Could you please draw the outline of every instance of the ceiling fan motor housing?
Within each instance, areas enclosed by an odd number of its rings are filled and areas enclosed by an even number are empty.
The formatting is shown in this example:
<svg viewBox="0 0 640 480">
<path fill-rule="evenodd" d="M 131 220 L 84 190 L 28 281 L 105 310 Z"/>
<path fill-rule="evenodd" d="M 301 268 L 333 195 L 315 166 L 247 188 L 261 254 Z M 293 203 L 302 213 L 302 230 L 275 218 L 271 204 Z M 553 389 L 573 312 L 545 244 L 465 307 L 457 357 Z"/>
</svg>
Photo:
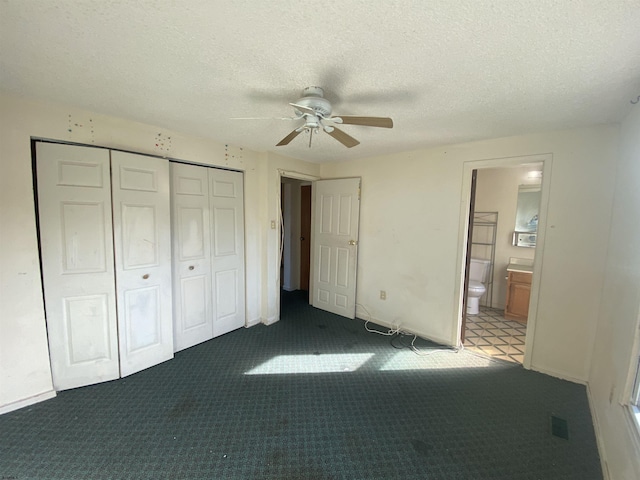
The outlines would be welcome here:
<svg viewBox="0 0 640 480">
<path fill-rule="evenodd" d="M 303 90 L 303 97 L 297 100 L 296 104 L 310 108 L 322 116 L 327 117 L 331 116 L 332 108 L 330 102 L 323 97 L 324 93 L 323 88 L 311 86 L 313 87 L 308 87 Z M 304 112 L 296 111 L 296 113 L 302 116 Z"/>
</svg>

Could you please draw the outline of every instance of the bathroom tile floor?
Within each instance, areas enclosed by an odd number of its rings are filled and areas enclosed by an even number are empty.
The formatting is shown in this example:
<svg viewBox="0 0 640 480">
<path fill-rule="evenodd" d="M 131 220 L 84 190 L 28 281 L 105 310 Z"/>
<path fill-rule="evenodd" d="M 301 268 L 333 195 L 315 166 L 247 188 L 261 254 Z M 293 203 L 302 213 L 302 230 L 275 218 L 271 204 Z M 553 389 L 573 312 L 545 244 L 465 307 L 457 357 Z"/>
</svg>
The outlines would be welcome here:
<svg viewBox="0 0 640 480">
<path fill-rule="evenodd" d="M 466 349 L 486 355 L 516 363 L 523 363 L 525 347 L 526 324 L 504 319 L 503 311 L 486 307 L 480 307 L 480 313 L 476 315 L 468 315 L 467 319 L 464 345 Z"/>
</svg>

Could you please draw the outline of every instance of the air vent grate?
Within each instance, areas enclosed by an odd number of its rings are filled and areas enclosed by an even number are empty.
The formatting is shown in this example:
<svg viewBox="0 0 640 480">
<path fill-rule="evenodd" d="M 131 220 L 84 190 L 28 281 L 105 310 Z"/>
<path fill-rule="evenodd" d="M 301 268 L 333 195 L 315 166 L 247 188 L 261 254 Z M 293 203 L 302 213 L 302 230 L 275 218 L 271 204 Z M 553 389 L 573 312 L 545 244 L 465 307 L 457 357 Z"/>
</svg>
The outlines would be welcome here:
<svg viewBox="0 0 640 480">
<path fill-rule="evenodd" d="M 551 431 L 552 435 L 560 438 L 568 440 L 569 438 L 568 428 L 568 424 L 566 420 L 552 415 L 551 418 Z"/>
</svg>

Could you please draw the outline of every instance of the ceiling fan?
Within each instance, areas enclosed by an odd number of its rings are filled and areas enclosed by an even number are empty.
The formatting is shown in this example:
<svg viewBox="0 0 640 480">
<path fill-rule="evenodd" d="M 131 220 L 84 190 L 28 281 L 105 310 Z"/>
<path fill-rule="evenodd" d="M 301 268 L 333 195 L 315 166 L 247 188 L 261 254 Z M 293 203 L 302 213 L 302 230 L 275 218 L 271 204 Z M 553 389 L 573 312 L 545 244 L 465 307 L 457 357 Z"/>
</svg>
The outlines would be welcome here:
<svg viewBox="0 0 640 480">
<path fill-rule="evenodd" d="M 335 126 L 335 124 L 345 124 L 389 128 L 393 128 L 393 122 L 391 118 L 383 117 L 343 116 L 332 116 L 332 107 L 330 102 L 324 98 L 324 92 L 322 88 L 311 85 L 303 90 L 303 96 L 294 103 L 289 103 L 294 109 L 295 116 L 291 119 L 305 121 L 302 125 L 295 129 L 280 141 L 276 146 L 286 146 L 303 131 L 308 132 L 310 136 L 309 141 L 309 148 L 311 144 L 311 140 L 314 133 L 319 133 L 321 129 L 348 148 L 357 146 L 360 142 Z"/>
</svg>

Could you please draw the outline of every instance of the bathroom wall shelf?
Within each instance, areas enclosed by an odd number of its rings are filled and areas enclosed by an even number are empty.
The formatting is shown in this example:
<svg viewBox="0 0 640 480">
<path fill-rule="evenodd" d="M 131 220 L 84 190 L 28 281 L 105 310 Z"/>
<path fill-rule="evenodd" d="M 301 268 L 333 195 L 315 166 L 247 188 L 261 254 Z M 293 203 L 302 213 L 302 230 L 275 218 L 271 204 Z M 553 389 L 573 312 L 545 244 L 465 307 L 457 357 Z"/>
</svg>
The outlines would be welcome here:
<svg viewBox="0 0 640 480">
<path fill-rule="evenodd" d="M 473 219 L 473 227 L 471 243 L 471 258 L 485 259 L 490 261 L 489 269 L 487 275 L 487 279 L 485 283 L 486 291 L 480 301 L 480 305 L 493 308 L 493 285 L 495 257 L 498 217 L 498 212 L 474 212 Z"/>
</svg>

